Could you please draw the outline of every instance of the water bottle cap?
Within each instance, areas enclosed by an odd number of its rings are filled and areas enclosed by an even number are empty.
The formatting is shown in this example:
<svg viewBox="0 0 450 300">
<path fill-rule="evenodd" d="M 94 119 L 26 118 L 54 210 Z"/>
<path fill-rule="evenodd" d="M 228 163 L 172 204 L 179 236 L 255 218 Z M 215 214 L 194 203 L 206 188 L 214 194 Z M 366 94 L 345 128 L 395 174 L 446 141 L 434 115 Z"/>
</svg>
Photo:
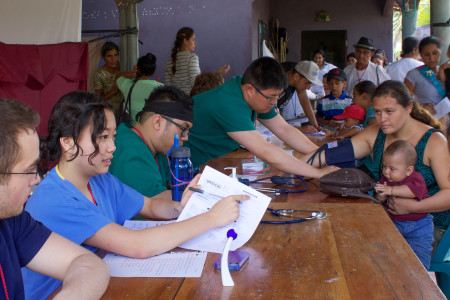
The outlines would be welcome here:
<svg viewBox="0 0 450 300">
<path fill-rule="evenodd" d="M 174 147 L 173 149 L 172 147 L 171 157 L 174 158 L 183 158 L 190 157 L 190 149 L 187 147 Z"/>
</svg>

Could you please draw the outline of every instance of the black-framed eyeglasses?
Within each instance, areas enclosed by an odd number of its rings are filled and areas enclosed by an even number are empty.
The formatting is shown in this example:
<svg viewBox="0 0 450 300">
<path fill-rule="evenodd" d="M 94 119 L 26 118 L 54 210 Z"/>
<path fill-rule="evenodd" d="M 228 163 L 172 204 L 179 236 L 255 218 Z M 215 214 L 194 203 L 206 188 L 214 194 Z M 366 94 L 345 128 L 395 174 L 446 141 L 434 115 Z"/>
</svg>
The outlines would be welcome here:
<svg viewBox="0 0 450 300">
<path fill-rule="evenodd" d="M 162 117 L 170 123 L 174 124 L 176 126 L 182 130 L 181 135 L 182 137 L 186 137 L 189 136 L 190 132 L 189 128 L 186 128 L 175 122 L 170 118 L 162 115 Z"/>
<path fill-rule="evenodd" d="M 277 101 L 284 96 L 285 92 L 283 91 L 279 96 L 275 98 L 271 98 L 267 96 L 259 90 L 256 86 L 252 85 L 259 94 L 260 94 L 267 99 L 268 102 L 275 102 Z"/>
<path fill-rule="evenodd" d="M 1 175 L 35 175 L 34 179 L 37 180 L 39 175 L 39 177 L 40 177 L 38 169 L 36 167 L 36 171 L 30 172 L 0 172 Z"/>
</svg>

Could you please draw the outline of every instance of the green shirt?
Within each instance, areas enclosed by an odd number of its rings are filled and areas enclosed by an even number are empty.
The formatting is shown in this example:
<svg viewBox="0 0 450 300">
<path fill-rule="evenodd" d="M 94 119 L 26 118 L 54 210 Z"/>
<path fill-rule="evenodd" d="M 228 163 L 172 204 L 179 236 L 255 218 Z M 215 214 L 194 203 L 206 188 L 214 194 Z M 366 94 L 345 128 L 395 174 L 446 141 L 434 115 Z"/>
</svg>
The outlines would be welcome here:
<svg viewBox="0 0 450 300">
<path fill-rule="evenodd" d="M 108 171 L 118 178 L 122 182 L 133 188 L 147 197 L 152 197 L 166 190 L 170 179 L 170 172 L 166 156 L 158 153 L 155 158 L 150 150 L 141 138 L 125 124 L 120 124 L 115 132 L 117 132 L 115 141 L 116 149 L 113 155 L 112 163 Z"/>
<path fill-rule="evenodd" d="M 194 115 L 193 126 L 190 131 L 189 140 L 183 144 L 191 149 L 191 160 L 194 166 L 197 167 L 205 163 L 211 159 L 219 157 L 232 151 L 238 148 L 240 145 L 228 136 L 227 132 L 247 131 L 256 130 L 254 125 L 256 114 L 245 101 L 242 94 L 241 87 L 242 76 L 235 76 L 225 83 L 214 89 L 194 96 Z M 275 105 L 269 113 L 258 113 L 257 117 L 261 119 L 270 119 L 276 116 L 278 112 Z"/>
<path fill-rule="evenodd" d="M 163 84 L 153 80 L 142 79 L 137 81 L 132 91 L 131 96 L 131 110 L 132 126 L 136 123 L 135 117 L 137 113 L 141 111 L 144 106 L 146 100 L 154 89 L 158 87 L 163 86 Z M 117 85 L 119 89 L 122 93 L 126 102 L 130 88 L 133 84 L 134 80 L 122 76 L 117 79 Z"/>
</svg>

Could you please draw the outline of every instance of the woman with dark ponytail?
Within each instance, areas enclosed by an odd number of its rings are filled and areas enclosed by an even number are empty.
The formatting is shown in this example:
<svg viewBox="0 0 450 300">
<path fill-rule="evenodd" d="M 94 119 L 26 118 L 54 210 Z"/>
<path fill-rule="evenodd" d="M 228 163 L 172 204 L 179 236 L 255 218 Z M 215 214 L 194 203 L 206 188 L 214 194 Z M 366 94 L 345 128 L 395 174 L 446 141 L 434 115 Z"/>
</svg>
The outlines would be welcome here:
<svg viewBox="0 0 450 300">
<path fill-rule="evenodd" d="M 236 201 L 248 199 L 248 196 L 230 196 L 220 200 L 207 212 L 183 221 L 141 230 L 133 230 L 122 227 L 123 223 L 139 214 L 145 218 L 160 219 L 177 219 L 192 193 L 187 187 L 180 202 L 154 197 L 146 197 L 121 182 L 108 172 L 116 148 L 114 143 L 116 131 L 115 119 L 111 106 L 98 95 L 93 93 L 76 91 L 63 96 L 55 105 L 50 116 L 48 126 L 49 135 L 45 140 L 43 156 L 45 160 L 58 163 L 38 186 L 28 201 L 26 209 L 34 218 L 43 223 L 51 230 L 94 252 L 101 249 L 134 258 L 144 258 L 156 255 L 172 249 L 197 236 L 211 229 L 224 226 L 236 220 L 239 215 L 239 205 Z M 23 273 L 26 293 L 29 299 L 44 299 L 62 283 L 57 280 L 24 268 Z M 174 125 L 162 118 L 160 125 L 163 129 Z M 188 186 L 195 186 L 199 179 L 197 175 Z"/>
<path fill-rule="evenodd" d="M 163 84 L 149 78 L 154 74 L 156 67 L 156 57 L 151 53 L 147 53 L 147 54 L 139 58 L 136 66 L 134 72 L 125 73 L 123 76 L 117 79 L 117 86 L 122 93 L 125 100 L 126 100 L 131 89 L 130 102 L 131 100 L 131 119 L 132 123 L 129 125 L 134 125 L 136 121 L 135 117 L 137 113 L 141 111 L 144 106 L 146 100 L 154 89 L 164 85 Z"/>
<path fill-rule="evenodd" d="M 373 105 L 377 126 L 370 126 L 351 138 L 351 143 L 355 158 L 362 158 L 371 154 L 373 158 L 373 166 L 369 170 L 375 179 L 379 180 L 382 175 L 382 159 L 384 150 L 393 142 L 399 140 L 406 140 L 414 146 L 417 153 L 417 158 L 414 170 L 419 171 L 425 180 L 430 197 L 422 200 L 397 198 L 389 201 L 389 212 L 393 214 L 424 213 L 433 213 L 435 227 L 446 228 L 450 225 L 450 180 L 449 176 L 450 162 L 450 157 L 445 136 L 441 132 L 442 128 L 438 120 L 431 116 L 428 111 L 419 107 L 411 96 L 407 87 L 402 82 L 390 80 L 382 83 L 375 91 L 373 97 Z M 326 161 L 324 154 L 321 161 Z"/>
<path fill-rule="evenodd" d="M 189 95 L 192 87 L 194 86 L 195 77 L 201 73 L 200 69 L 198 56 L 193 52 L 197 44 L 195 38 L 195 34 L 192 28 L 186 27 L 182 27 L 177 33 L 173 48 L 172 49 L 171 56 L 167 59 L 165 67 L 165 84 L 174 86 L 180 89 Z M 222 76 L 228 72 L 231 66 L 227 65 L 224 65 L 217 70 Z"/>
</svg>

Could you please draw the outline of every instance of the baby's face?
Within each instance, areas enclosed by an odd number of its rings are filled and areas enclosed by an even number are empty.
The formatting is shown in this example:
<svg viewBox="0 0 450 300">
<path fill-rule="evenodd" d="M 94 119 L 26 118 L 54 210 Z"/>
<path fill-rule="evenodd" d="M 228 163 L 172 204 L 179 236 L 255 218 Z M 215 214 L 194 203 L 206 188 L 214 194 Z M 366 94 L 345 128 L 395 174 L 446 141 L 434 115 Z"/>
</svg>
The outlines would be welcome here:
<svg viewBox="0 0 450 300">
<path fill-rule="evenodd" d="M 383 160 L 383 176 L 390 182 L 399 182 L 406 178 L 406 177 L 410 175 L 410 170 L 401 154 L 395 154 L 393 155 L 384 155 Z"/>
<path fill-rule="evenodd" d="M 360 124 L 360 121 L 356 119 L 352 118 L 346 118 L 344 121 L 344 127 L 347 128 L 351 128 L 352 126 Z"/>
</svg>

